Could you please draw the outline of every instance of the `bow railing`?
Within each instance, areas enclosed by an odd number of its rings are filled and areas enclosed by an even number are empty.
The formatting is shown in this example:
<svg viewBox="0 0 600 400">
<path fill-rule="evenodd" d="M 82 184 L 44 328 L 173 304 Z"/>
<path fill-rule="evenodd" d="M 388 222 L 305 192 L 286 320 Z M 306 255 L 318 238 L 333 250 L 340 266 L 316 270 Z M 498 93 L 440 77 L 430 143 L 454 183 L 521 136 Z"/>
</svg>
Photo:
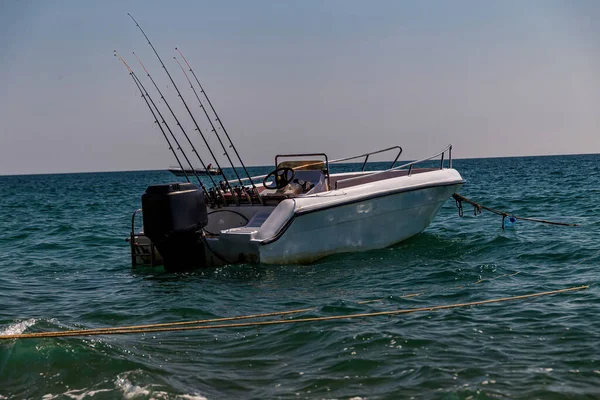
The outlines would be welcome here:
<svg viewBox="0 0 600 400">
<path fill-rule="evenodd" d="M 349 182 L 355 180 L 362 179 L 366 176 L 372 176 L 389 172 L 408 168 L 407 176 L 411 176 L 414 165 L 427 161 L 435 159 L 440 156 L 440 169 L 444 169 L 444 161 L 447 152 L 448 154 L 448 168 L 452 168 L 452 146 L 450 143 L 445 149 L 438 153 L 434 155 L 421 159 L 404 164 L 396 167 L 392 167 L 386 170 L 379 171 L 375 171 L 371 173 L 365 174 L 336 181 L 335 184 L 336 190 L 339 183 L 344 182 Z M 332 163 L 339 160 L 333 160 Z M 362 170 L 364 173 L 364 165 Z"/>
</svg>

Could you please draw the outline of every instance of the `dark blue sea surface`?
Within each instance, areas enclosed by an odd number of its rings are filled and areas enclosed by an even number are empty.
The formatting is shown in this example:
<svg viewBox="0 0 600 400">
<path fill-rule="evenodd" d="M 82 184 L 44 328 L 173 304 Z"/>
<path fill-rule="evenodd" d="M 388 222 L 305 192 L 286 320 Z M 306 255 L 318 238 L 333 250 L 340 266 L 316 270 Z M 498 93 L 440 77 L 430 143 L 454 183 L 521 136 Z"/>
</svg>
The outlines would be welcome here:
<svg viewBox="0 0 600 400">
<path fill-rule="evenodd" d="M 323 322 L 176 332 L 0 341 L 0 399 L 275 399 L 411 399 L 600 399 L 600 395 L 600 155 L 561 156 L 455 160 L 454 165 L 467 181 L 460 193 L 483 204 L 518 215 L 581 224 L 577 227 L 552 226 L 521 221 L 503 232 L 499 216 L 486 212 L 476 217 L 466 204 L 464 218 L 458 218 L 454 200 L 449 200 L 425 232 L 391 248 L 329 257 L 312 265 L 292 266 L 238 265 L 187 273 L 166 273 L 160 268 L 132 268 L 127 238 L 133 211 L 140 207 L 140 198 L 147 185 L 175 180 L 167 171 L 11 176 L 0 176 L 0 334 L 92 328 L 214 318 L 315 307 L 311 312 L 278 318 L 285 319 L 383 311 L 469 302 L 589 285 L 589 289 L 539 298 L 436 311 Z M 268 172 L 266 167 L 252 170 L 253 174 Z"/>
</svg>

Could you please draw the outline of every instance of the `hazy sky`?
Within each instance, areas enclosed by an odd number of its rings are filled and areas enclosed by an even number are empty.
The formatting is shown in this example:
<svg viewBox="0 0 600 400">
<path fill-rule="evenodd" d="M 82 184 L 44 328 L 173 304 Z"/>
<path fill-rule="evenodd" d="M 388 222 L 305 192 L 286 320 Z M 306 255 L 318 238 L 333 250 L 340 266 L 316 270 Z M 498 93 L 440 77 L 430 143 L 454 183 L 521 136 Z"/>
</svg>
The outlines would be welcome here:
<svg viewBox="0 0 600 400">
<path fill-rule="evenodd" d="M 133 13 L 163 58 L 203 128 L 209 126 L 202 118 L 195 98 L 173 58 L 176 45 L 182 49 L 197 73 L 247 165 L 270 165 L 277 152 L 325 152 L 335 158 L 398 144 L 404 147 L 404 159 L 423 157 L 453 143 L 455 157 L 479 157 L 600 152 L 600 1 L 516 1 L 348 1 L 232 1 L 20 1 L 0 1 L 0 174 L 148 169 L 163 169 L 175 162 L 126 70 L 113 55 L 114 48 L 145 78 L 130 52 L 136 51 L 160 85 L 205 159 L 211 161 L 165 74 L 144 39 L 126 13 Z"/>
</svg>

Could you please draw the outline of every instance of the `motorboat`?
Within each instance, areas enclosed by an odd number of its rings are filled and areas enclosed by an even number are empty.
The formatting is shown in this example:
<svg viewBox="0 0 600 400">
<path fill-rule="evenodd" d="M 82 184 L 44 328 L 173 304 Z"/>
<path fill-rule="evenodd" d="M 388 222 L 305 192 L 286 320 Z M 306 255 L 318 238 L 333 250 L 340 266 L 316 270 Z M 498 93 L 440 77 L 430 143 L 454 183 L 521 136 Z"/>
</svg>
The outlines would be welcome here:
<svg viewBox="0 0 600 400">
<path fill-rule="evenodd" d="M 162 264 L 168 270 L 208 267 L 239 263 L 290 264 L 312 263 L 328 255 L 384 248 L 407 239 L 425 230 L 442 206 L 465 183 L 458 171 L 452 168 L 452 145 L 435 155 L 396 166 L 403 149 L 398 146 L 352 157 L 329 161 L 326 154 L 284 154 L 276 156 L 274 169 L 268 175 L 248 178 L 249 184 L 228 189 L 214 188 L 207 191 L 192 183 L 174 183 L 149 186 L 142 198 L 142 208 L 133 214 L 130 238 L 133 264 Z M 397 154 L 389 169 L 366 170 L 368 157 L 374 154 L 397 149 Z M 364 161 L 356 172 L 329 173 L 331 166 L 363 157 Z M 135 216 L 141 212 L 143 217 L 143 229 L 135 232 Z"/>
<path fill-rule="evenodd" d="M 150 185 L 142 196 L 142 208 L 133 213 L 129 239 L 132 264 L 162 264 L 168 270 L 210 267 L 236 263 L 290 264 L 297 263 L 310 263 L 333 254 L 385 248 L 422 232 L 431 222 L 441 207 L 464 182 L 459 172 L 452 168 L 452 145 L 430 157 L 397 165 L 403 148 L 396 146 L 356 156 L 332 160 L 324 153 L 276 155 L 272 172 L 264 176 L 250 176 L 231 138 L 191 66 L 179 48 L 175 48 L 195 80 L 195 85 L 176 56 L 175 58 L 197 100 L 205 122 L 203 130 L 172 76 L 141 26 L 130 16 L 152 49 L 188 114 L 205 146 L 201 155 L 160 88 L 144 65 L 138 60 L 161 100 L 158 105 L 128 63 L 115 50 L 115 56 L 124 64 L 182 172 L 189 166 L 193 170 L 192 163 L 180 141 L 184 138 L 202 166 L 215 164 L 222 179 L 208 175 L 204 181 L 197 174 L 185 175 L 186 182 Z M 386 152 L 396 156 L 387 168 L 370 170 L 368 161 L 371 156 Z M 355 170 L 332 171 L 332 166 L 362 160 Z M 176 136 L 161 112 L 166 107 L 180 132 Z M 139 232 L 135 227 L 136 216 L 142 213 L 143 227 Z M 219 143 L 214 150 L 206 137 L 213 134 Z M 231 167 L 226 174 L 220 163 L 227 162 Z M 199 184 L 192 183 L 194 176 Z M 206 121 L 211 127 L 206 131 Z"/>
<path fill-rule="evenodd" d="M 219 175 L 222 173 L 220 169 L 216 168 L 193 168 L 189 167 L 187 168 L 183 168 L 176 166 L 170 166 L 167 170 L 176 176 L 187 176 L 185 175 L 192 176 L 197 175 L 201 176 L 206 175 L 212 175 L 214 176 Z"/>
</svg>

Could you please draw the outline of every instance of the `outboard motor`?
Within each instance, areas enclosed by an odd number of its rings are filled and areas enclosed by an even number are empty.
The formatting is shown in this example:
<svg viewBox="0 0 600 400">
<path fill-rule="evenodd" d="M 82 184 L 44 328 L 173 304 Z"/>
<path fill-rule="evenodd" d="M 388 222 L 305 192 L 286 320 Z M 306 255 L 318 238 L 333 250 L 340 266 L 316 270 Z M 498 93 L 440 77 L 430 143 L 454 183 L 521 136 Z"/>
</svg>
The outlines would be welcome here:
<svg viewBox="0 0 600 400">
<path fill-rule="evenodd" d="M 142 197 L 142 205 L 144 234 L 153 242 L 161 256 L 166 270 L 179 270 L 204 267 L 206 263 L 205 249 L 202 237 L 202 228 L 208 224 L 208 218 L 207 209 L 204 196 L 199 187 L 191 183 L 173 183 L 149 186 Z"/>
</svg>

